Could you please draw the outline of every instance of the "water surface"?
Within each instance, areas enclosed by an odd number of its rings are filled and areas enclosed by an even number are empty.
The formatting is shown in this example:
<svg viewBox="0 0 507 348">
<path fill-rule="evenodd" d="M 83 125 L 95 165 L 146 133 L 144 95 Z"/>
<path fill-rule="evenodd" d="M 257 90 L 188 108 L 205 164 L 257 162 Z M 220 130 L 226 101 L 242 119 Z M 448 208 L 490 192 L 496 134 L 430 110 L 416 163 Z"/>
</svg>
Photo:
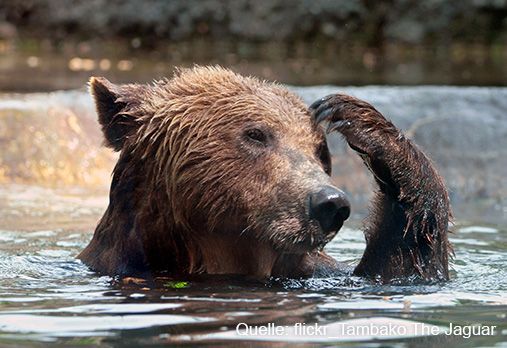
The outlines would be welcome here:
<svg viewBox="0 0 507 348">
<path fill-rule="evenodd" d="M 159 279 L 150 283 L 135 279 L 120 280 L 96 274 L 74 258 L 90 239 L 94 225 L 106 202 L 105 196 L 87 197 L 49 194 L 49 190 L 29 190 L 30 195 L 21 196 L 19 187 L 17 193 L 6 194 L 6 189 L 0 190 L 5 205 L 0 212 L 0 297 L 0 344 L 13 346 L 38 344 L 91 346 L 96 344 L 113 345 L 120 343 L 127 345 L 178 344 L 247 345 L 252 342 L 268 345 L 274 342 L 290 342 L 302 345 L 357 344 L 376 345 L 381 342 L 398 346 L 439 346 L 446 344 L 465 346 L 499 346 L 507 344 L 507 226 L 468 223 L 463 225 L 458 222 L 451 237 L 456 255 L 452 265 L 452 280 L 446 283 L 419 285 L 380 285 L 357 278 L 317 278 L 305 280 L 272 280 L 266 284 L 235 279 L 212 278 L 205 281 L 188 279 Z M 357 219 L 347 225 L 327 248 L 328 252 L 337 259 L 354 264 L 361 255 L 365 244 Z M 330 330 L 326 336 L 302 335 L 276 336 L 236 335 L 235 329 L 238 322 L 253 325 L 283 325 L 291 329 L 295 323 L 317 324 Z M 443 335 L 423 337 L 412 329 L 417 324 L 433 325 L 443 332 L 450 322 L 459 325 L 481 324 L 498 326 L 495 336 L 464 337 Z M 353 325 L 388 324 L 406 328 L 407 334 L 402 337 L 390 335 L 380 337 L 335 335 L 339 324 Z"/>
<path fill-rule="evenodd" d="M 305 280 L 271 280 L 266 283 L 225 278 L 191 279 L 161 279 L 151 282 L 133 279 L 122 281 L 93 273 L 75 257 L 91 239 L 93 230 L 107 203 L 107 188 L 115 156 L 100 146 L 101 136 L 91 98 L 83 91 L 11 95 L 0 94 L 0 308 L 0 346 L 40 345 L 63 346 L 183 344 L 192 346 L 197 343 L 216 346 L 285 343 L 289 342 L 303 345 L 431 346 L 454 345 L 467 347 L 507 345 L 507 155 L 506 88 L 448 87 L 353 87 L 316 86 L 293 88 L 308 103 L 327 94 L 343 91 L 368 100 L 389 117 L 433 159 L 447 182 L 457 220 L 451 236 L 456 255 L 451 264 L 451 281 L 444 283 L 382 286 L 359 278 L 317 278 Z M 361 163 L 337 136 L 329 139 L 333 160 L 333 181 L 350 195 L 354 215 L 326 250 L 336 259 L 353 264 L 360 258 L 365 245 L 360 222 L 372 191 L 371 177 Z M 424 337 L 415 329 L 424 324 L 442 333 L 451 322 L 455 325 L 496 325 L 496 335 L 465 338 L 443 334 Z M 340 325 L 355 328 L 366 325 L 387 325 L 406 330 L 404 335 L 339 335 Z M 288 335 L 235 335 L 237 323 L 261 326 L 273 324 L 287 328 Z M 328 328 L 327 335 L 295 334 L 296 323 Z M 64 75 L 54 81 L 69 81 Z M 79 85 L 88 78 L 81 75 Z M 139 79 L 128 74 L 129 81 Z"/>
</svg>

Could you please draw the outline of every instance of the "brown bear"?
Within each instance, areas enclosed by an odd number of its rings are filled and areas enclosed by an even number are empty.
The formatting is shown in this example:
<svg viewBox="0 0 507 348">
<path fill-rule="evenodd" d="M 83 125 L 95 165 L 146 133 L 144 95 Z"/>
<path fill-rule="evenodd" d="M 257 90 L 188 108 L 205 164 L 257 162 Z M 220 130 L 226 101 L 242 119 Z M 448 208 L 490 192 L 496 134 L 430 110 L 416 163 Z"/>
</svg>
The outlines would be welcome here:
<svg viewBox="0 0 507 348">
<path fill-rule="evenodd" d="M 321 270 L 339 271 L 341 266 L 321 250 L 336 234 L 350 214 L 350 205 L 345 194 L 330 182 L 331 164 L 325 133 L 337 130 L 362 158 L 379 186 L 365 231 L 367 245 L 363 257 L 352 273 L 386 282 L 401 277 L 417 276 L 426 279 L 448 279 L 448 243 L 447 230 L 450 213 L 448 194 L 441 178 L 428 158 L 390 122 L 368 103 L 346 95 L 332 95 L 319 100 L 309 108 L 295 95 L 280 85 L 242 76 L 220 67 L 196 67 L 179 71 L 171 80 L 163 80 L 150 85 L 115 85 L 103 78 L 91 78 L 90 85 L 107 146 L 121 152 L 112 177 L 109 206 L 99 223 L 90 243 L 78 257 L 99 273 L 124 276 L 148 276 L 162 273 L 177 276 L 197 274 L 232 274 L 259 277 L 308 277 Z"/>
</svg>

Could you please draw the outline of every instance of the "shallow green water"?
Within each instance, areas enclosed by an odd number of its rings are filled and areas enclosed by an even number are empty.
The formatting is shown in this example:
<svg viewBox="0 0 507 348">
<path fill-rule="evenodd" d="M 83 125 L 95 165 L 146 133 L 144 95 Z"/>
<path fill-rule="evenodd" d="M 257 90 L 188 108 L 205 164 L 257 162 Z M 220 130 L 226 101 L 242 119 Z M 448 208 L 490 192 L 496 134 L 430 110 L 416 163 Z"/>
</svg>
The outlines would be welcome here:
<svg viewBox="0 0 507 348">
<path fill-rule="evenodd" d="M 176 67 L 189 67 L 195 64 L 226 66 L 245 75 L 251 75 L 288 84 L 302 86 L 329 85 L 442 85 L 506 86 L 507 81 L 506 51 L 504 45 L 487 47 L 476 44 L 457 44 L 440 47 L 417 45 L 387 45 L 381 50 L 353 44 L 339 46 L 319 42 L 286 44 L 275 42 L 265 44 L 241 42 L 215 42 L 204 39 L 187 42 L 165 42 L 156 50 L 135 49 L 116 41 L 81 42 L 65 41 L 55 47 L 36 41 L 20 41 L 17 45 L 0 43 L 0 92 L 37 92 L 80 88 L 92 76 L 106 76 L 116 82 L 147 82 L 172 75 Z"/>
<path fill-rule="evenodd" d="M 275 342 L 290 342 L 305 345 L 350 345 L 441 346 L 445 344 L 464 346 L 501 346 L 507 343 L 507 226 L 456 225 L 452 239 L 456 254 L 452 267 L 452 279 L 449 283 L 403 286 L 381 286 L 356 278 L 333 278 L 281 281 L 272 281 L 268 284 L 214 278 L 203 281 L 183 279 L 162 279 L 148 283 L 121 283 L 113 279 L 95 274 L 74 258 L 90 239 L 95 219 L 100 215 L 102 200 L 97 204 L 73 202 L 65 204 L 29 205 L 30 197 L 25 197 L 1 211 L 3 225 L 0 232 L 0 345 L 22 345 L 55 344 L 88 346 L 100 343 L 107 345 L 193 344 L 232 345 L 258 343 L 269 345 Z M 364 246 L 362 233 L 353 222 L 343 229 L 326 250 L 339 260 L 354 262 L 360 257 Z M 496 325 L 495 335 L 464 338 L 459 335 L 444 335 L 451 321 L 455 325 Z M 237 334 L 235 329 L 239 322 L 258 326 L 272 324 L 284 327 L 285 333 L 281 335 Z M 346 335 L 339 328 L 359 328 L 362 324 L 377 327 L 390 325 L 403 333 L 400 338 L 394 331 L 387 335 Z M 294 331 L 295 323 L 317 324 L 326 334 L 316 335 Z M 441 331 L 440 335 L 423 336 L 422 323 Z M 37 228 L 37 222 L 50 228 Z"/>
</svg>

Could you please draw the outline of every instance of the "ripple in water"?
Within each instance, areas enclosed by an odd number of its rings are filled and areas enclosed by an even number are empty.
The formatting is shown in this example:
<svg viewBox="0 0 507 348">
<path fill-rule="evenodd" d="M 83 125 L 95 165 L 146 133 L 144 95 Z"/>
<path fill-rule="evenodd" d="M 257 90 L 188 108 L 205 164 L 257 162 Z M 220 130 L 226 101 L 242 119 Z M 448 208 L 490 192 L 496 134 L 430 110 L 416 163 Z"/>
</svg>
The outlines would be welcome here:
<svg viewBox="0 0 507 348">
<path fill-rule="evenodd" d="M 465 324 L 474 323 L 499 326 L 505 334 L 480 338 L 489 345 L 505 341 L 507 301 L 507 232 L 505 228 L 469 225 L 461 227 L 453 237 L 456 255 L 452 265 L 452 279 L 449 283 L 401 285 L 379 285 L 357 277 L 339 276 L 301 280 L 273 280 L 267 284 L 242 282 L 237 280 L 219 279 L 205 283 L 186 279 L 160 279 L 156 281 L 124 284 L 112 278 L 100 276 L 92 272 L 75 257 L 92 235 L 67 228 L 31 232 L 0 231 L 0 341 L 12 344 L 33 344 L 50 341 L 69 345 L 109 343 L 146 344 L 178 343 L 199 341 L 233 345 L 239 340 L 287 341 L 322 343 L 349 341 L 367 342 L 375 338 L 370 336 L 316 335 L 290 335 L 284 338 L 269 336 L 238 336 L 235 331 L 237 323 L 287 325 L 290 334 L 294 323 L 318 324 L 335 333 L 339 325 L 361 325 L 381 323 L 404 327 L 408 335 L 383 337 L 395 342 L 404 342 L 420 334 L 413 330 L 421 323 L 435 326 L 443 332 L 450 322 Z M 328 247 L 328 252 L 336 258 L 352 265 L 360 257 L 364 243 L 361 231 L 345 227 Z M 441 335 L 426 338 L 428 343 L 445 340 L 459 343 L 464 338 Z"/>
</svg>

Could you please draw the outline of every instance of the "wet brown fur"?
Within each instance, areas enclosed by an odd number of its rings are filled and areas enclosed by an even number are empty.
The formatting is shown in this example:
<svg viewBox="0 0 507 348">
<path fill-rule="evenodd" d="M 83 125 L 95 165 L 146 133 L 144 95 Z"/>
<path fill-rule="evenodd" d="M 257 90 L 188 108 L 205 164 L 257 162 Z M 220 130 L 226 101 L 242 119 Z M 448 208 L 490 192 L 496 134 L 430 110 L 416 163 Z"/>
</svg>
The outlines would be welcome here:
<svg viewBox="0 0 507 348">
<path fill-rule="evenodd" d="M 301 100 L 281 86 L 238 75 L 220 67 L 198 67 L 178 72 L 173 79 L 160 81 L 150 85 L 114 85 L 102 78 L 93 78 L 90 83 L 107 145 L 121 153 L 113 174 L 108 208 L 97 226 L 93 239 L 79 257 L 98 272 L 114 275 L 134 275 L 163 272 L 175 275 L 203 273 L 218 274 L 241 274 L 259 277 L 278 276 L 310 276 L 319 268 L 334 269 L 339 265 L 318 249 L 330 240 L 323 239 L 318 224 L 307 219 L 305 200 L 308 193 L 322 185 L 330 185 L 328 163 L 321 156 L 326 136 Z M 366 231 L 367 248 L 355 274 L 388 280 L 401 276 L 420 275 L 424 278 L 434 277 L 447 278 L 447 240 L 448 198 L 442 181 L 427 158 L 389 122 L 368 104 L 351 97 L 335 97 L 334 102 L 327 101 L 334 111 L 328 121 L 339 115 L 361 119 L 350 130 L 338 129 L 348 139 L 362 138 L 357 142 L 375 163 L 366 160 L 376 173 L 380 187 Z M 269 136 L 269 148 L 255 147 L 243 138 L 248 127 L 262 128 Z M 337 111 L 336 105 L 349 105 Z"/>
<path fill-rule="evenodd" d="M 370 104 L 348 95 L 336 94 L 324 98 L 311 105 L 318 122 L 329 121 L 328 131 L 339 131 L 345 138 L 348 143 L 362 158 L 368 169 L 372 172 L 379 188 L 373 200 L 370 213 L 365 225 L 366 249 L 360 262 L 353 272 L 357 275 L 377 278 L 383 281 L 387 281 L 415 276 L 425 279 L 448 279 L 448 255 L 452 249 L 447 237 L 449 222 L 452 218 L 448 194 L 443 180 L 428 157 L 410 140 L 405 137 L 395 126 Z"/>
</svg>

